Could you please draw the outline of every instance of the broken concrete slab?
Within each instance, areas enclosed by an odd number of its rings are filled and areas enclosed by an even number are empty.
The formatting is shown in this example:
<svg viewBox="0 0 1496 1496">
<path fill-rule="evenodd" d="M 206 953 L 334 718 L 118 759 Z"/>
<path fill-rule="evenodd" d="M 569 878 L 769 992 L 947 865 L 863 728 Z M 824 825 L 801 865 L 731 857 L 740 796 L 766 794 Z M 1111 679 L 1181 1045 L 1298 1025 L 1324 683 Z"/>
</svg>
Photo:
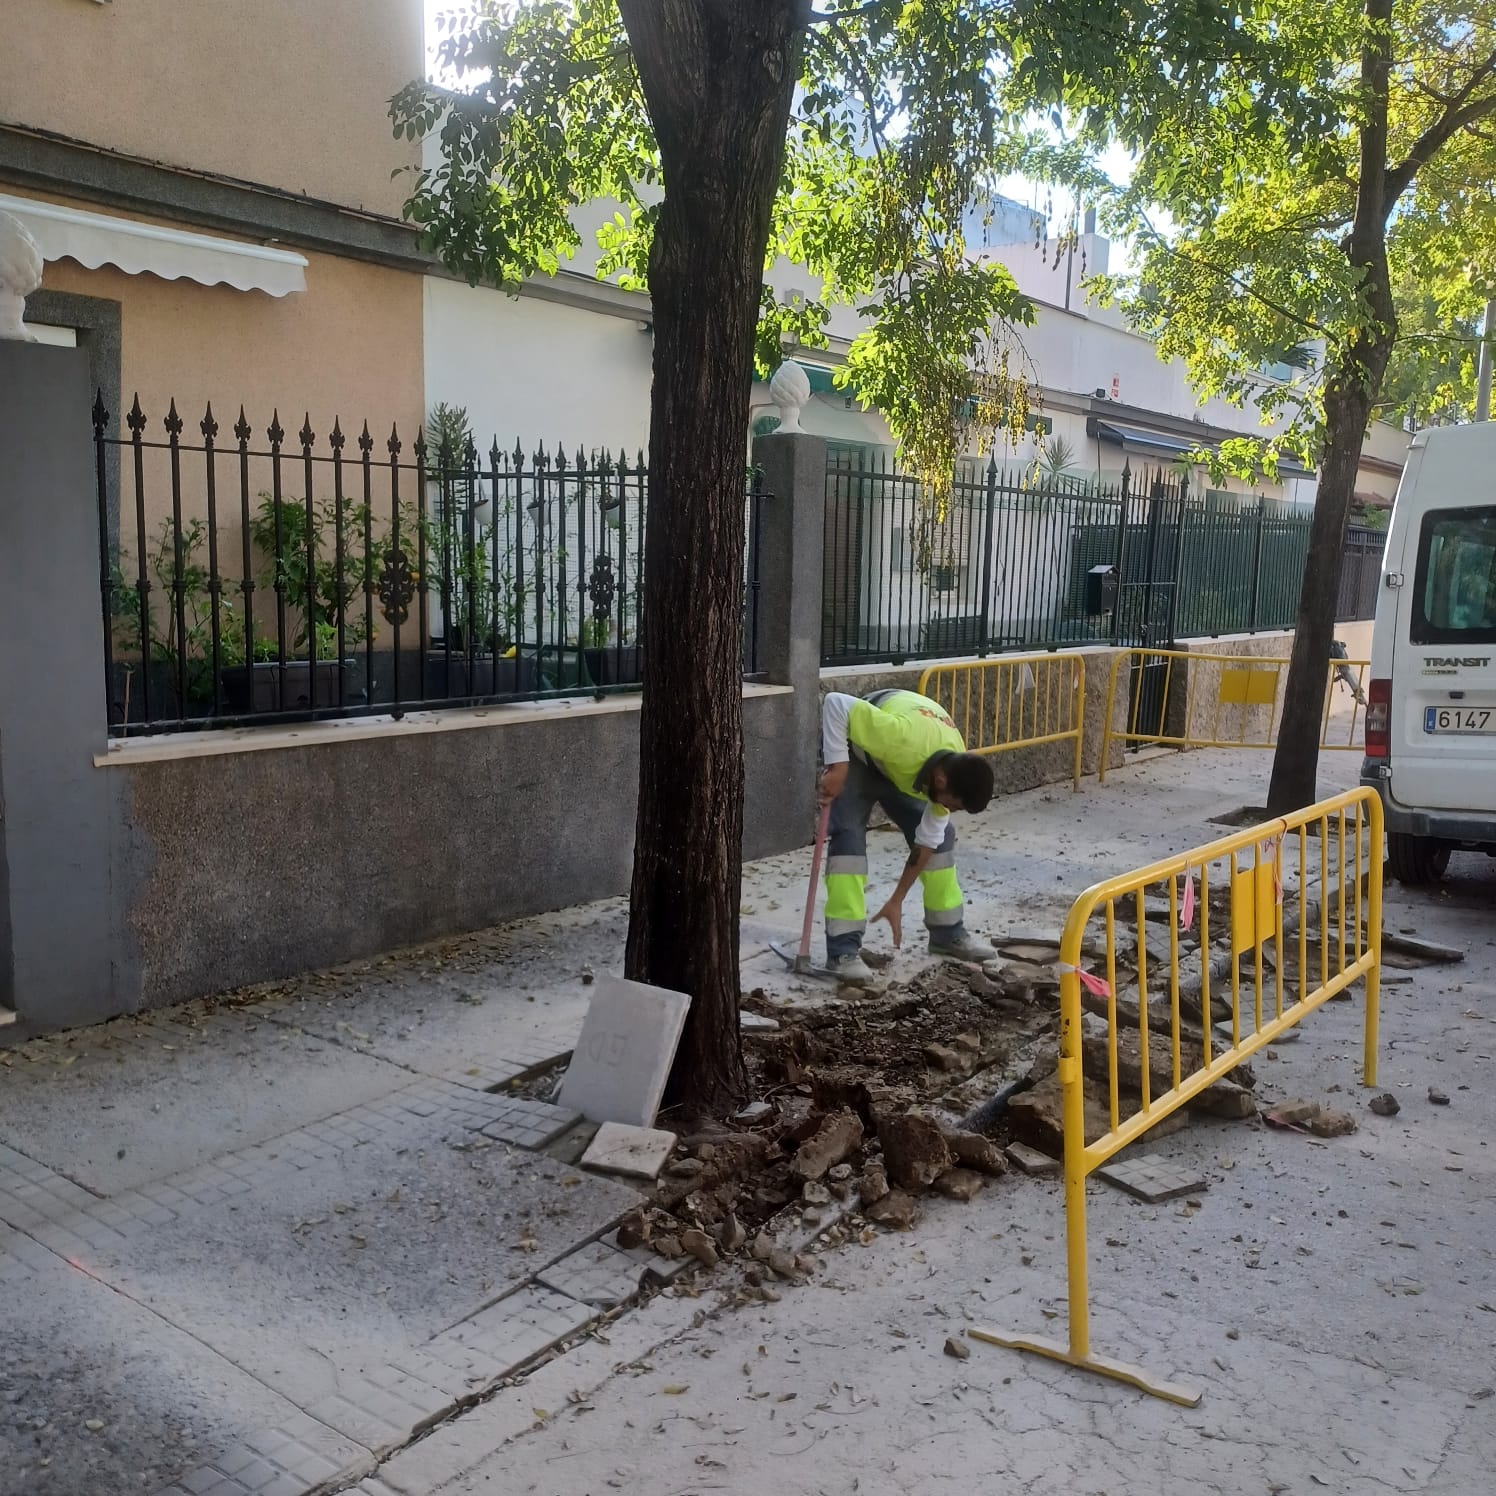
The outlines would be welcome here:
<svg viewBox="0 0 1496 1496">
<path fill-rule="evenodd" d="M 825 1119 L 811 1137 L 802 1142 L 791 1164 L 791 1173 L 803 1180 L 819 1180 L 833 1167 L 842 1163 L 863 1143 L 864 1131 L 860 1117 L 853 1111 L 842 1111 Z"/>
<path fill-rule="evenodd" d="M 1058 1174 L 1061 1168 L 1060 1161 L 1022 1142 L 1011 1142 L 1004 1151 L 1007 1159 L 1027 1175 L 1040 1177 Z"/>
<path fill-rule="evenodd" d="M 690 1004 L 688 995 L 603 974 L 592 987 L 592 999 L 557 1099 L 593 1121 L 620 1123 L 642 1128 L 653 1126 Z"/>
<path fill-rule="evenodd" d="M 1097 1175 L 1147 1203 L 1160 1203 L 1204 1190 L 1208 1183 L 1198 1171 L 1183 1167 L 1157 1154 L 1145 1154 L 1104 1164 L 1096 1170 Z"/>
<path fill-rule="evenodd" d="M 950 1148 L 939 1126 L 932 1120 L 914 1113 L 905 1113 L 879 1118 L 878 1135 L 883 1151 L 888 1177 L 896 1187 L 907 1190 L 927 1187 L 952 1166 L 953 1160 Z"/>
<path fill-rule="evenodd" d="M 669 1131 L 604 1121 L 582 1156 L 581 1166 L 601 1172 L 614 1173 L 652 1180 L 658 1177 L 677 1141 L 677 1135 Z"/>
<path fill-rule="evenodd" d="M 935 1180 L 933 1186 L 935 1193 L 957 1201 L 969 1202 L 984 1188 L 987 1181 L 983 1175 L 972 1170 L 957 1167 L 948 1170 Z"/>
<path fill-rule="evenodd" d="M 1328 1109 L 1318 1102 L 1305 1100 L 1281 1103 L 1264 1112 L 1264 1120 L 1273 1127 L 1303 1132 L 1323 1138 L 1331 1138 L 1347 1135 L 1357 1130 L 1355 1119 L 1345 1113 Z"/>
</svg>

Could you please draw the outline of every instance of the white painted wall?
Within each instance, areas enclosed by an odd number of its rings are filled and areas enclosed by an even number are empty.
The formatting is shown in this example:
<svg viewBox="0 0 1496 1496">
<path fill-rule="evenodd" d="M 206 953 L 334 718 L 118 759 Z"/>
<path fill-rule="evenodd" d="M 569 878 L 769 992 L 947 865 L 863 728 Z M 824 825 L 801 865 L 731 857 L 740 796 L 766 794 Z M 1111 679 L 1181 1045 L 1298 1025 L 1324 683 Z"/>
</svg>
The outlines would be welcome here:
<svg viewBox="0 0 1496 1496">
<path fill-rule="evenodd" d="M 505 452 L 521 441 L 528 453 L 543 443 L 546 448 L 627 450 L 633 456 L 647 444 L 653 339 L 638 321 L 463 285 L 428 275 L 424 295 L 424 374 L 428 410 L 441 401 L 467 408 L 477 444 L 484 452 L 495 435 Z"/>
</svg>

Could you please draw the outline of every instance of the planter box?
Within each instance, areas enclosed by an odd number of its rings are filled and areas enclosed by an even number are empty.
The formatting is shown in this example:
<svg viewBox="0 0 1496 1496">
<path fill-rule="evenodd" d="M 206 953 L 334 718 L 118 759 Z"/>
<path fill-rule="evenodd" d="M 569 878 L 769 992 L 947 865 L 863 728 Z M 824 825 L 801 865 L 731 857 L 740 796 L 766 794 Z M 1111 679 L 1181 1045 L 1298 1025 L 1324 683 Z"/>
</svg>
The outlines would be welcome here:
<svg viewBox="0 0 1496 1496">
<path fill-rule="evenodd" d="M 361 705 L 366 701 L 360 662 L 350 659 L 342 661 L 317 661 L 314 673 L 310 661 L 270 662 L 225 667 L 221 673 L 226 714 L 235 715 L 335 709 L 341 705 Z M 343 679 L 343 699 L 339 699 L 339 677 Z"/>
<path fill-rule="evenodd" d="M 638 644 L 597 648 L 585 648 L 584 653 L 588 672 L 596 686 L 608 686 L 636 684 L 642 682 L 642 650 Z"/>
<path fill-rule="evenodd" d="M 532 694 L 538 689 L 534 659 L 527 657 L 477 657 L 472 660 L 454 651 L 449 660 L 445 652 L 432 651 L 426 656 L 426 701 L 459 700 Z M 413 663 L 408 672 L 402 667 L 402 689 L 418 693 L 421 686 Z"/>
</svg>

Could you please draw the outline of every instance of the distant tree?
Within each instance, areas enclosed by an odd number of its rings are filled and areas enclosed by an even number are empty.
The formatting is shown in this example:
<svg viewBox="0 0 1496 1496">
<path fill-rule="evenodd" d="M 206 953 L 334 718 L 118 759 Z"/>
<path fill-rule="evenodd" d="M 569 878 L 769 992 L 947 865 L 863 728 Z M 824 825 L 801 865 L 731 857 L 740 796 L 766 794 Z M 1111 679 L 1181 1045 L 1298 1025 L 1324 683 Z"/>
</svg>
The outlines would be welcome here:
<svg viewBox="0 0 1496 1496">
<path fill-rule="evenodd" d="M 1316 791 L 1320 720 L 1345 530 L 1366 430 L 1394 378 L 1394 409 L 1432 382 L 1438 406 L 1459 401 L 1464 379 L 1433 377 L 1416 350 L 1433 346 L 1408 336 L 1405 361 L 1394 364 L 1399 332 L 1398 290 L 1432 297 L 1442 331 L 1459 329 L 1472 287 L 1481 302 L 1496 279 L 1492 184 L 1496 177 L 1496 0 L 1327 0 L 1311 6 L 1288 0 L 1217 6 L 1198 6 L 1202 18 L 1230 16 L 1226 45 L 1190 40 L 1181 47 L 1214 63 L 1167 91 L 1156 87 L 1157 56 L 1135 54 L 1072 99 L 1067 143 L 1035 137 L 1028 153 L 1030 168 L 1065 177 L 1099 198 L 1113 227 L 1133 236 L 1141 255 L 1135 274 L 1107 286 L 1158 341 L 1161 356 L 1183 358 L 1200 393 L 1246 400 L 1289 419 L 1287 434 L 1269 444 L 1243 438 L 1224 443 L 1220 462 L 1246 476 L 1287 452 L 1318 463 L 1319 487 L 1269 799 L 1274 814 L 1311 802 Z M 1324 348 L 1313 370 L 1283 383 L 1261 373 L 1285 349 L 1309 342 Z M 1135 171 L 1120 192 L 1095 168 L 1097 148 L 1117 140 L 1135 153 Z"/>
</svg>

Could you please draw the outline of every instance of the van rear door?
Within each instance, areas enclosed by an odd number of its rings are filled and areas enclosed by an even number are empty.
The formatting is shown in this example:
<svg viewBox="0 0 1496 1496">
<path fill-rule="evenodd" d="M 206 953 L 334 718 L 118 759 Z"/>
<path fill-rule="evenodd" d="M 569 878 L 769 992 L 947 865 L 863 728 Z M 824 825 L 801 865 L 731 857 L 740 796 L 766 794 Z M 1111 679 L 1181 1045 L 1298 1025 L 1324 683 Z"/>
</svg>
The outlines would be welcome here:
<svg viewBox="0 0 1496 1496">
<path fill-rule="evenodd" d="M 1390 737 L 1393 799 L 1405 806 L 1496 813 L 1496 506 L 1429 508 L 1407 539 L 1415 549 L 1412 582 L 1401 589 L 1398 606 L 1397 648 L 1394 657 Z"/>
</svg>

